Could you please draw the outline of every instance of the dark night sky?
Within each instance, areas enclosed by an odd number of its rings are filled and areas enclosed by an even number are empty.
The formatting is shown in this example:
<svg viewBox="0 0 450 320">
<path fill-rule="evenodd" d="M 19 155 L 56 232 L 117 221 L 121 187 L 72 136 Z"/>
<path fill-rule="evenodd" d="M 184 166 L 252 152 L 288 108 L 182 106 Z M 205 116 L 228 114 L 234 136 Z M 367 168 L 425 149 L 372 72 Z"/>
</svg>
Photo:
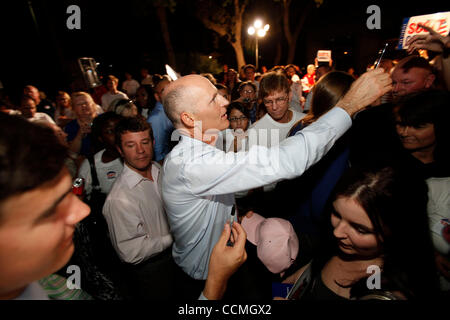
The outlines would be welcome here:
<svg viewBox="0 0 450 320">
<path fill-rule="evenodd" d="M 130 70 L 137 78 L 139 67 L 146 65 L 152 74 L 163 72 L 162 66 L 167 60 L 158 20 L 151 6 L 144 7 L 143 1 L 136 0 L 120 1 L 30 1 L 18 0 L 8 2 L 2 1 L 0 27 L 2 38 L 2 52 L 0 79 L 6 89 L 13 96 L 19 93 L 23 85 L 30 83 L 47 92 L 50 97 L 59 89 L 67 90 L 76 70 L 76 59 L 83 56 L 94 57 L 100 64 L 99 70 L 102 74 L 113 73 L 122 78 L 124 70 Z M 324 0 L 322 6 L 309 15 L 303 31 L 298 41 L 295 63 L 301 67 L 313 62 L 317 49 L 332 49 L 337 66 L 343 69 L 353 65 L 361 73 L 365 66 L 376 58 L 376 53 L 387 39 L 398 38 L 403 18 L 411 16 L 450 10 L 450 6 L 443 1 L 430 1 L 420 6 L 407 5 L 411 1 L 346 1 Z M 219 53 L 218 62 L 232 67 L 236 65 L 233 49 L 224 41 L 217 38 L 212 31 L 206 30 L 194 16 L 193 1 L 178 1 L 175 13 L 167 12 L 171 38 L 180 65 L 178 69 L 182 74 L 190 71 L 187 58 L 192 51 L 208 55 L 213 52 Z M 273 26 L 275 20 L 272 0 L 260 0 L 252 2 L 244 16 L 243 39 L 247 28 L 257 15 Z M 272 66 L 274 57 L 274 43 L 286 41 L 272 26 L 269 33 L 260 43 L 260 65 Z M 66 7 L 75 3 L 81 7 L 81 30 L 67 30 L 66 25 Z M 366 8 L 373 3 L 381 7 L 381 30 L 368 30 L 366 26 L 367 15 Z M 246 39 L 245 56 L 247 63 L 254 63 L 254 45 Z M 28 2 L 32 4 L 36 17 L 38 28 L 34 25 Z M 344 51 L 350 52 L 347 56 L 342 55 Z"/>
</svg>

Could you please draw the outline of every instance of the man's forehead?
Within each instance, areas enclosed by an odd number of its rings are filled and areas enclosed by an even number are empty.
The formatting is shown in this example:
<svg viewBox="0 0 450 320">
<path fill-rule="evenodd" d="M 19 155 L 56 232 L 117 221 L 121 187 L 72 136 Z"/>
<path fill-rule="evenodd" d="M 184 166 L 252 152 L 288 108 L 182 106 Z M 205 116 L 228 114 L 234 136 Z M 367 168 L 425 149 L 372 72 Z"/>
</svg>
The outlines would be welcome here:
<svg viewBox="0 0 450 320">
<path fill-rule="evenodd" d="M 144 139 L 150 138 L 150 129 L 145 129 L 147 130 L 134 132 L 132 131 L 126 131 L 122 133 L 122 142 L 124 143 L 128 141 L 133 141 L 137 139 L 141 140 Z"/>
<path fill-rule="evenodd" d="M 16 224 L 20 224 L 31 219 L 36 219 L 53 206 L 58 205 L 72 189 L 72 179 L 70 174 L 64 166 L 55 178 L 44 183 L 28 191 L 11 196 L 1 203 L 2 211 L 14 213 L 10 215 L 5 213 L 4 217 L 4 223 L 8 218 L 9 223 Z"/>
<path fill-rule="evenodd" d="M 402 68 L 395 69 L 392 76 L 405 78 L 410 77 L 423 77 L 429 74 L 430 72 L 427 70 L 422 68 L 416 67 L 412 67 L 406 70 Z"/>
<path fill-rule="evenodd" d="M 283 90 L 277 90 L 269 92 L 269 94 L 264 98 L 270 98 L 275 97 L 275 98 L 277 97 L 286 95 L 286 92 Z"/>
</svg>

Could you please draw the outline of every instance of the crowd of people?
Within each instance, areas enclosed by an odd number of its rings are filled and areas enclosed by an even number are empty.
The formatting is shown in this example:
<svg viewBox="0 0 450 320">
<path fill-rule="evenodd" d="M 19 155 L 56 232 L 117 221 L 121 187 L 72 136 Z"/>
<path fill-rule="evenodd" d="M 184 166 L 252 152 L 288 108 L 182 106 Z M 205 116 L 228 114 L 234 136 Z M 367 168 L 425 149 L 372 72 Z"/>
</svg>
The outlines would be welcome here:
<svg viewBox="0 0 450 320">
<path fill-rule="evenodd" d="M 115 75 L 105 76 L 105 86 L 92 91 L 57 92 L 54 104 L 34 86 L 26 85 L 17 104 L 2 102 L 0 120 L 0 299 L 43 299 L 250 300 L 285 299 L 318 300 L 406 300 L 447 298 L 450 292 L 450 128 L 447 123 L 450 116 L 449 39 L 430 30 L 430 35 L 411 38 L 409 55 L 398 61 L 385 58 L 378 67 L 373 66 L 359 76 L 333 68 L 332 63 L 309 64 L 303 77 L 296 65 L 276 66 L 260 75 L 252 64 L 238 70 L 227 68 L 221 75 L 191 74 L 176 79 L 142 70 L 140 83 L 128 72 L 121 87 Z M 75 265 L 80 272 L 78 286 L 68 286 L 69 269 Z M 415 53 L 416 48 L 431 51 L 436 60 L 430 61 Z M 274 284 L 288 288 L 289 292 L 273 292 Z"/>
</svg>

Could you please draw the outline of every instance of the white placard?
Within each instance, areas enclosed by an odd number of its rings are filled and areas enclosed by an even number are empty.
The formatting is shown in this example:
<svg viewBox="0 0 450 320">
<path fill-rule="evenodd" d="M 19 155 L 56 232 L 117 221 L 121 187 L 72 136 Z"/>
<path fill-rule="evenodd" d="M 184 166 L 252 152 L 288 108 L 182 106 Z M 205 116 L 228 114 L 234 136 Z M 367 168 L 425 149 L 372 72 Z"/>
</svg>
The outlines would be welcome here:
<svg viewBox="0 0 450 320">
<path fill-rule="evenodd" d="M 317 55 L 317 61 L 320 62 L 329 62 L 331 59 L 331 50 L 318 50 Z"/>
<path fill-rule="evenodd" d="M 427 34 L 429 32 L 418 26 L 419 23 L 432 28 L 434 30 L 439 33 L 443 36 L 447 36 L 450 30 L 450 12 L 440 12 L 438 13 L 430 14 L 405 18 L 403 21 L 402 28 L 400 36 L 398 48 L 401 49 L 407 49 L 408 47 L 406 43 L 408 39 L 415 35 L 422 34 Z"/>
</svg>

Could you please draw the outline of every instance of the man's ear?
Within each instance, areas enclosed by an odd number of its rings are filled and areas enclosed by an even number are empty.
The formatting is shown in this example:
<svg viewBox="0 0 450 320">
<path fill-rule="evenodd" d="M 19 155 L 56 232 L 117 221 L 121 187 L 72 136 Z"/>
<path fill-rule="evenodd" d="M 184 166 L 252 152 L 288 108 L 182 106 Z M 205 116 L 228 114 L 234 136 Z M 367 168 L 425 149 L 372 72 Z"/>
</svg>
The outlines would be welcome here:
<svg viewBox="0 0 450 320">
<path fill-rule="evenodd" d="M 431 87 L 436 77 L 435 76 L 433 73 L 431 73 L 426 77 L 425 82 L 425 88 L 427 88 L 427 89 Z"/>
<path fill-rule="evenodd" d="M 160 96 L 156 93 L 154 93 L 154 97 L 156 101 L 161 102 L 161 100 Z"/>
<path fill-rule="evenodd" d="M 187 128 L 194 128 L 194 124 L 195 120 L 192 114 L 186 112 L 182 112 L 180 116 L 181 123 Z"/>
<path fill-rule="evenodd" d="M 116 147 L 116 148 L 122 158 L 123 158 L 123 153 L 121 149 L 117 144 Z"/>
</svg>

